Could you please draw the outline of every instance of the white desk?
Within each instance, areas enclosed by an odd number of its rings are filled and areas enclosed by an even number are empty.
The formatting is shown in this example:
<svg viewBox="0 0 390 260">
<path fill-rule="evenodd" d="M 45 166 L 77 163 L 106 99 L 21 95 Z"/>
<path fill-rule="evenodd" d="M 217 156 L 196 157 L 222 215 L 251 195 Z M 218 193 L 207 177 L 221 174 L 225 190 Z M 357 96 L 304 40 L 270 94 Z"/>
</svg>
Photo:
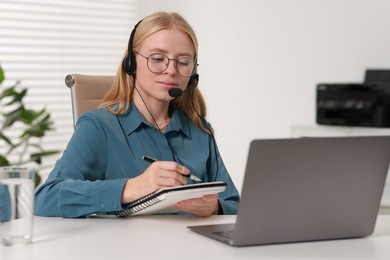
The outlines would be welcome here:
<svg viewBox="0 0 390 260">
<path fill-rule="evenodd" d="M 354 259 L 390 259 L 390 215 L 379 215 L 375 233 L 367 238 L 332 241 L 244 247 L 238 248 L 229 246 L 202 236 L 187 229 L 186 226 L 191 225 L 214 223 L 227 223 L 235 221 L 235 216 L 216 216 L 201 219 L 192 217 L 174 216 L 145 216 L 122 219 L 110 218 L 98 218 L 72 219 L 35 217 L 35 235 L 33 244 L 21 247 L 8 247 L 0 246 L 0 260 L 36 259 L 43 260 L 72 259 L 93 260 L 146 259 L 240 259 Z"/>
</svg>

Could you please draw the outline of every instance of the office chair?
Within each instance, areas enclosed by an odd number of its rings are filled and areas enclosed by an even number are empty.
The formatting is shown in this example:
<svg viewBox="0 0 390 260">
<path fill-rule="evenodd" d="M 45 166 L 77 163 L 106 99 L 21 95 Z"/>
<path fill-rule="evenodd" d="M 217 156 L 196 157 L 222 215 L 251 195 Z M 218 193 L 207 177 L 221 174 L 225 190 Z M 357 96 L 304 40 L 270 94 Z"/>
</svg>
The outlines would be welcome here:
<svg viewBox="0 0 390 260">
<path fill-rule="evenodd" d="M 115 76 L 100 76 L 75 74 L 71 74 L 66 76 L 65 80 L 65 84 L 70 88 L 71 92 L 73 122 L 74 127 L 78 119 L 83 113 L 93 109 L 97 108 L 108 91 L 111 87 L 113 83 Z"/>
</svg>

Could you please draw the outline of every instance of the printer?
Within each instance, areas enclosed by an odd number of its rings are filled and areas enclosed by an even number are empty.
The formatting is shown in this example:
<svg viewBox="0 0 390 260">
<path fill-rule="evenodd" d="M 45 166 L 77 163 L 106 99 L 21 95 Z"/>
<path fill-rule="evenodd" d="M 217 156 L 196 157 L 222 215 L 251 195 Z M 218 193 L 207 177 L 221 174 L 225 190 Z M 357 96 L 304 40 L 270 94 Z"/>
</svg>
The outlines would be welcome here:
<svg viewBox="0 0 390 260">
<path fill-rule="evenodd" d="M 390 70 L 372 70 L 370 69 L 366 71 L 365 79 L 363 83 L 321 83 L 317 84 L 316 95 L 316 120 L 318 124 L 325 125 L 353 126 L 376 127 L 390 127 Z"/>
</svg>

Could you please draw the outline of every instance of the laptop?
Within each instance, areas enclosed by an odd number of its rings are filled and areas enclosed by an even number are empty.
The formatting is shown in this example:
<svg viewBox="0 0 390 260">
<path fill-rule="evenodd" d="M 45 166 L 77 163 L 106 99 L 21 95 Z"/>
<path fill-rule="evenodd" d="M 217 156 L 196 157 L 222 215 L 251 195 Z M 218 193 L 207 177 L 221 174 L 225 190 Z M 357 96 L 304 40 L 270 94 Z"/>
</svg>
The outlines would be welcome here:
<svg viewBox="0 0 390 260">
<path fill-rule="evenodd" d="M 390 136 L 373 136 L 369 137 L 324 137 L 289 139 L 255 140 L 251 142 L 248 155 L 246 168 L 236 223 L 226 224 L 195 226 L 188 226 L 190 230 L 233 246 L 244 246 L 340 239 L 366 237 L 373 233 L 389 166 L 390 156 Z"/>
</svg>

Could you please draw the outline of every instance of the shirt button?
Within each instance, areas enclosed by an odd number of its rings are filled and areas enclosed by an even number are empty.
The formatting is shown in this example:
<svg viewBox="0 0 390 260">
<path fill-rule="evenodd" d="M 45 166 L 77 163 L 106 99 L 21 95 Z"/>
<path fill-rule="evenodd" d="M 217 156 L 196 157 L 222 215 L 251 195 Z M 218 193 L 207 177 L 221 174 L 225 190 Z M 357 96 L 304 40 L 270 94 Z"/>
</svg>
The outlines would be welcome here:
<svg viewBox="0 0 390 260">
<path fill-rule="evenodd" d="M 100 205 L 101 209 L 105 209 L 106 207 L 107 206 L 103 203 Z"/>
</svg>

